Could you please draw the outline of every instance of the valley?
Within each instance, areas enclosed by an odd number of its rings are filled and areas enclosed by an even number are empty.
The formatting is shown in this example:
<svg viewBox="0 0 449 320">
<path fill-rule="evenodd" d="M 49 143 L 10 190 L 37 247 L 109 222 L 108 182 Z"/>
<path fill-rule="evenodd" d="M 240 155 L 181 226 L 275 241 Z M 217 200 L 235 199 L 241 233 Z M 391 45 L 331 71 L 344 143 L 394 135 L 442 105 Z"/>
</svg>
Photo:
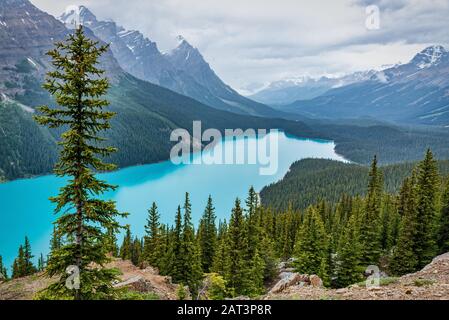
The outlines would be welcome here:
<svg viewBox="0 0 449 320">
<path fill-rule="evenodd" d="M 449 233 L 449 53 L 441 36 L 415 42 L 391 33 L 395 40 L 381 39 L 386 33 L 352 27 L 354 39 L 344 39 L 319 29 L 293 37 L 279 28 L 279 18 L 274 12 L 232 17 L 206 9 L 203 13 L 179 12 L 167 19 L 158 20 L 170 11 L 165 1 L 150 9 L 143 21 L 103 4 L 69 6 L 64 12 L 55 4 L 48 13 L 37 4 L 49 9 L 47 1 L 0 0 L 0 300 L 28 299 L 45 300 L 230 300 L 273 299 L 447 299 Z M 277 20 L 277 32 L 254 36 L 253 21 L 262 28 Z M 390 53 L 407 58 L 406 63 L 381 64 Z M 364 12 L 362 3 L 354 2 L 344 9 L 354 14 Z M 178 34 L 175 45 L 165 51 L 169 37 Z M 403 4 L 383 13 L 391 14 L 408 6 Z M 368 284 L 373 279 L 380 282 L 373 290 Z M 363 21 L 356 15 L 347 21 Z M 314 34 L 326 34 L 325 41 Z M 217 19 L 206 23 L 210 14 Z"/>
</svg>

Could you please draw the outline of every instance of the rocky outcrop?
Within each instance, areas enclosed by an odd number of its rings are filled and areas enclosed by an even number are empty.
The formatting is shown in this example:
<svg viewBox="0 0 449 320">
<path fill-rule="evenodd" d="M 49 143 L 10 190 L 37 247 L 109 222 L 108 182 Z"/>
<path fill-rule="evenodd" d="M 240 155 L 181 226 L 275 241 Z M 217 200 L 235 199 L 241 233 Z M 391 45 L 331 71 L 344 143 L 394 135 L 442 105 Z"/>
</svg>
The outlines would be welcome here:
<svg viewBox="0 0 449 320">
<path fill-rule="evenodd" d="M 176 291 L 178 286 L 171 283 L 171 278 L 159 275 L 156 269 L 150 268 L 141 269 L 133 265 L 130 261 L 126 261 L 119 259 L 115 259 L 105 267 L 118 270 L 120 273 L 118 281 L 114 285 L 115 288 L 126 288 L 132 291 L 140 293 L 151 293 L 155 294 L 162 300 L 173 300 L 177 299 Z M 35 294 L 57 280 L 56 276 L 49 279 L 42 272 L 31 276 L 12 280 L 0 284 L 0 300 L 31 300 Z"/>
<path fill-rule="evenodd" d="M 309 276 L 309 283 L 312 285 L 305 285 L 302 282 L 290 284 L 285 279 L 281 279 L 264 298 L 265 300 L 278 299 L 323 300 L 321 299 L 344 300 L 449 300 L 449 252 L 437 257 L 429 264 L 420 271 L 397 278 L 384 278 L 381 280 L 380 287 L 368 287 L 362 284 L 353 285 L 346 288 L 336 289 L 329 289 L 322 287 L 322 280 L 315 276 Z M 284 285 L 279 282 L 283 281 Z"/>
</svg>

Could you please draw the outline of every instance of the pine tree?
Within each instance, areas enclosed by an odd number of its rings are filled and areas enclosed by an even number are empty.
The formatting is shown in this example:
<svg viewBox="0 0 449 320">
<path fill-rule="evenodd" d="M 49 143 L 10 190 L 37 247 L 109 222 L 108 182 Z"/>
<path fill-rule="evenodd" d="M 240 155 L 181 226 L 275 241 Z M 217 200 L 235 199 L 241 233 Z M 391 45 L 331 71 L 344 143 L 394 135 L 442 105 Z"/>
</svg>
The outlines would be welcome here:
<svg viewBox="0 0 449 320">
<path fill-rule="evenodd" d="M 165 256 L 165 265 L 166 271 L 172 278 L 174 282 L 178 283 L 183 280 L 183 276 L 182 272 L 183 266 L 183 260 L 181 254 L 181 246 L 183 231 L 183 226 L 181 208 L 182 207 L 178 206 L 175 221 L 175 227 L 171 233 L 169 250 Z"/>
<path fill-rule="evenodd" d="M 56 226 L 53 227 L 52 237 L 50 243 L 50 254 L 53 252 L 55 252 L 61 248 L 62 244 L 62 242 L 59 234 L 57 230 Z"/>
<path fill-rule="evenodd" d="M 3 265 L 3 259 L 1 255 L 0 256 L 0 281 L 8 280 L 7 268 Z"/>
<path fill-rule="evenodd" d="M 44 271 L 45 267 L 45 262 L 43 254 L 41 253 L 39 258 L 38 261 L 38 266 L 37 270 L 40 272 Z"/>
<path fill-rule="evenodd" d="M 367 194 L 365 208 L 364 212 L 361 218 L 361 222 L 360 239 L 362 251 L 361 256 L 361 262 L 364 267 L 368 267 L 370 265 L 376 265 L 378 264 L 381 252 L 381 245 L 380 222 L 382 203 L 382 192 L 383 186 L 382 175 L 377 166 L 377 157 L 375 156 L 372 163 L 369 178 L 368 192 Z"/>
<path fill-rule="evenodd" d="M 449 252 L 449 179 L 447 179 L 444 192 L 442 199 L 442 210 L 441 208 L 439 227 L 438 242 L 439 252 L 440 254 L 444 253 Z"/>
<path fill-rule="evenodd" d="M 117 245 L 117 238 L 116 233 L 113 228 L 109 228 L 107 231 L 105 238 L 105 242 L 104 246 L 107 253 L 111 255 L 113 257 L 118 257 L 119 253 L 119 249 Z"/>
<path fill-rule="evenodd" d="M 183 228 L 182 233 L 180 251 L 180 256 L 177 258 L 182 260 L 182 267 L 180 271 L 182 280 L 182 282 L 188 286 L 193 297 L 195 297 L 197 293 L 202 279 L 201 258 L 198 244 L 195 238 L 195 234 L 192 222 L 191 221 L 191 205 L 188 192 L 186 194 L 184 208 Z"/>
<path fill-rule="evenodd" d="M 431 261 L 438 251 L 436 241 L 437 230 L 436 226 L 438 213 L 439 190 L 440 186 L 437 163 L 433 156 L 432 152 L 428 150 L 424 160 L 418 165 L 417 180 L 417 193 L 418 197 L 417 204 L 417 228 L 415 236 L 415 252 L 418 264 L 417 267 L 422 268 Z"/>
<path fill-rule="evenodd" d="M 228 267 L 230 267 L 231 263 L 230 250 L 229 245 L 229 241 L 226 234 L 223 234 L 218 240 L 217 248 L 214 256 L 212 265 L 211 270 L 214 273 L 220 274 L 221 276 L 225 276 L 230 274 Z"/>
<path fill-rule="evenodd" d="M 294 255 L 297 259 L 295 266 L 298 272 L 308 274 L 316 274 L 323 278 L 330 276 L 324 272 L 328 272 L 327 259 L 328 239 L 326 233 L 321 217 L 315 208 L 310 207 L 304 215 L 304 220 L 299 230 L 294 251 L 295 251 Z"/>
<path fill-rule="evenodd" d="M 142 254 L 142 245 L 141 240 L 140 240 L 136 237 L 135 237 L 131 245 L 131 259 L 132 263 L 136 266 L 140 266 L 141 262 Z"/>
<path fill-rule="evenodd" d="M 132 237 L 129 224 L 126 227 L 125 225 L 126 231 L 122 244 L 120 248 L 120 258 L 124 260 L 131 260 L 133 252 L 132 251 Z"/>
<path fill-rule="evenodd" d="M 152 266 L 159 267 L 160 263 L 161 255 L 161 239 L 160 228 L 159 215 L 156 203 L 153 202 L 152 206 L 148 212 L 149 216 L 147 220 L 147 225 L 145 226 L 146 234 L 144 245 L 144 257 Z"/>
<path fill-rule="evenodd" d="M 55 212 L 60 215 L 56 222 L 58 232 L 70 242 L 52 253 L 48 262 L 47 271 L 48 277 L 60 275 L 60 280 L 48 287 L 42 297 L 51 298 L 56 294 L 59 298 L 88 299 L 107 298 L 115 296 L 112 283 L 116 276 L 113 270 L 93 267 L 93 264 L 102 266 L 109 261 L 104 246 L 104 230 L 111 229 L 118 231 L 120 226 L 115 219 L 126 215 L 118 212 L 113 201 L 103 201 L 96 197 L 115 187 L 97 178 L 93 170 L 100 171 L 108 171 L 114 169 L 114 165 L 104 163 L 101 159 L 116 151 L 115 148 L 104 146 L 104 140 L 97 134 L 110 128 L 109 120 L 113 117 L 114 113 L 102 110 L 108 105 L 108 101 L 100 98 L 107 92 L 109 85 L 108 80 L 102 77 L 104 71 L 96 67 L 101 55 L 107 51 L 107 46 L 98 46 L 98 42 L 87 39 L 81 26 L 64 41 L 57 43 L 55 49 L 49 52 L 55 70 L 48 73 L 48 81 L 43 85 L 54 97 L 59 108 L 52 108 L 45 106 L 38 108 L 42 115 L 34 117 L 38 122 L 51 128 L 67 129 L 62 135 L 60 157 L 55 169 L 56 176 L 70 177 L 66 186 L 62 187 L 59 195 L 50 199 L 57 204 Z M 66 287 L 65 283 L 69 276 L 66 271 L 69 266 L 76 266 L 80 275 L 80 287 L 73 290 Z"/>
<path fill-rule="evenodd" d="M 15 279 L 20 277 L 20 275 L 19 264 L 18 259 L 15 259 L 13 263 L 12 270 L 12 276 L 11 274 L 12 279 Z"/>
<path fill-rule="evenodd" d="M 239 295 L 243 294 L 248 290 L 247 281 L 248 271 L 245 257 L 247 250 L 247 242 L 245 236 L 246 235 L 243 211 L 240 204 L 240 200 L 236 199 L 229 224 L 227 242 L 227 248 L 230 252 L 226 256 L 230 258 L 225 262 L 228 264 L 225 268 L 226 273 L 224 276 L 233 295 Z"/>
<path fill-rule="evenodd" d="M 198 238 L 200 249 L 202 266 L 205 273 L 209 273 L 212 266 L 213 261 L 217 244 L 217 230 L 215 222 L 216 218 L 215 213 L 215 209 L 213 205 L 212 198 L 213 197 L 209 196 L 205 210 L 203 215 L 201 219 L 198 231 Z"/>
<path fill-rule="evenodd" d="M 18 254 L 17 258 L 14 260 L 12 278 L 16 279 L 17 278 L 23 277 L 26 275 L 25 270 L 26 269 L 25 265 L 25 257 L 23 245 L 19 246 Z"/>
<path fill-rule="evenodd" d="M 402 219 L 400 228 L 398 241 L 390 262 L 389 268 L 392 274 L 399 276 L 416 271 L 418 262 L 415 252 L 416 244 L 415 246 L 417 227 L 417 201 L 416 178 L 414 174 L 411 178 L 407 178 L 404 182 L 400 190 L 398 211 Z"/>
<path fill-rule="evenodd" d="M 362 281 L 364 268 L 360 266 L 361 251 L 358 232 L 356 217 L 354 214 L 349 220 L 343 232 L 339 241 L 339 246 L 337 254 L 338 258 L 338 263 L 336 269 L 337 278 L 336 283 L 337 287 L 344 287 Z"/>
<path fill-rule="evenodd" d="M 34 257 L 32 254 L 31 246 L 28 237 L 25 237 L 25 240 L 23 250 L 24 262 L 23 268 L 23 272 L 22 276 L 26 276 L 34 274 L 37 270 L 32 261 Z"/>
</svg>

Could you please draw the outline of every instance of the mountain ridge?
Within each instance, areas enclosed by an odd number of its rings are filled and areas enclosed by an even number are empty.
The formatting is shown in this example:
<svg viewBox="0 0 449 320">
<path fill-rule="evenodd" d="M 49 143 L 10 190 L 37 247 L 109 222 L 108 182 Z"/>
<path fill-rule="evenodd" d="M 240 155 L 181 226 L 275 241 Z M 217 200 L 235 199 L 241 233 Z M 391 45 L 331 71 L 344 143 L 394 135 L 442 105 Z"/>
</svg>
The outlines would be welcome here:
<svg viewBox="0 0 449 320">
<path fill-rule="evenodd" d="M 428 47 L 416 54 L 410 62 L 379 71 L 373 75 L 368 80 L 333 89 L 316 98 L 306 101 L 297 101 L 291 104 L 284 106 L 281 110 L 316 118 L 346 118 L 371 117 L 382 120 L 391 121 L 402 124 L 409 124 L 432 125 L 449 127 L 449 52 L 441 46 L 436 45 Z"/>
<path fill-rule="evenodd" d="M 120 65 L 124 70 L 138 78 L 161 86 L 181 94 L 188 96 L 217 109 L 243 114 L 262 116 L 276 116 L 277 112 L 269 107 L 246 98 L 242 96 L 221 80 L 215 73 L 198 50 L 192 46 L 183 38 L 177 47 L 168 53 L 164 54 L 159 51 L 157 44 L 146 37 L 139 30 L 127 30 L 111 20 L 107 21 L 99 21 L 93 13 L 85 6 L 79 6 L 76 13 L 74 9 L 63 14 L 58 18 L 69 27 L 73 26 L 74 19 L 92 30 L 95 35 L 105 42 L 111 44 L 111 49 Z"/>
</svg>

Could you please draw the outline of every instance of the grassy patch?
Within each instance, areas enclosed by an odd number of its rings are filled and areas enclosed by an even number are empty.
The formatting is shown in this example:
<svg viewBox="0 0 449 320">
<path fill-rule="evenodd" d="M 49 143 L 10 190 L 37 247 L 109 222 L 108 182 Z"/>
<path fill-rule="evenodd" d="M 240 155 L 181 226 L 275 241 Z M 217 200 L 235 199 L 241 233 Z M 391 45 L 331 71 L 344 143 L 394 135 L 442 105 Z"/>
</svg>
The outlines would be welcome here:
<svg viewBox="0 0 449 320">
<path fill-rule="evenodd" d="M 124 290 L 124 291 L 120 293 L 119 300 L 158 300 L 160 299 L 158 295 L 154 293 L 141 293 L 129 290 Z"/>
<path fill-rule="evenodd" d="M 397 277 L 387 277 L 385 278 L 381 278 L 380 281 L 380 286 L 387 286 L 391 284 L 397 283 L 399 280 L 399 278 Z M 357 283 L 358 286 L 362 287 L 366 286 L 366 282 L 364 281 Z"/>
<path fill-rule="evenodd" d="M 434 284 L 435 282 L 434 280 L 426 279 L 416 279 L 415 281 L 414 279 L 413 285 L 417 287 L 430 286 Z"/>
</svg>

